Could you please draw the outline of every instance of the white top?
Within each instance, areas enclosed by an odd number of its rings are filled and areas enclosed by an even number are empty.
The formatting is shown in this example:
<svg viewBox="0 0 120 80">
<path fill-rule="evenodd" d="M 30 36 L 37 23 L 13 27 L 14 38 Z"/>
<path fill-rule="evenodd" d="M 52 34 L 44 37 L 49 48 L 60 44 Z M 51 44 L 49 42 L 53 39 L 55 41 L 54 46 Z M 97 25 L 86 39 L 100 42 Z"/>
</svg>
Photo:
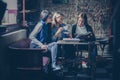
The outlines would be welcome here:
<svg viewBox="0 0 120 80">
<path fill-rule="evenodd" d="M 76 34 L 79 34 L 77 35 L 82 34 L 86 34 L 87 32 L 86 27 L 84 26 L 81 27 L 77 26 L 76 29 Z"/>
</svg>

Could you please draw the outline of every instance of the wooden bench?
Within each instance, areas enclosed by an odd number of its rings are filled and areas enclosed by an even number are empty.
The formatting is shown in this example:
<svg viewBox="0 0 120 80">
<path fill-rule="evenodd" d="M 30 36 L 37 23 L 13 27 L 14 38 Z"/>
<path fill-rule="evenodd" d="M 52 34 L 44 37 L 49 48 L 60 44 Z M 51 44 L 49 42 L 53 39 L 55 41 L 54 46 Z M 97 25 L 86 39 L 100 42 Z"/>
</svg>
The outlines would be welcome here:
<svg viewBox="0 0 120 80">
<path fill-rule="evenodd" d="M 44 51 L 43 49 L 29 48 L 30 43 L 30 39 L 23 39 L 21 40 L 20 40 L 16 42 L 15 42 L 10 45 L 9 46 L 11 57 L 11 61 L 12 67 L 16 69 L 27 70 L 42 70 L 43 61 L 43 57 Z"/>
</svg>

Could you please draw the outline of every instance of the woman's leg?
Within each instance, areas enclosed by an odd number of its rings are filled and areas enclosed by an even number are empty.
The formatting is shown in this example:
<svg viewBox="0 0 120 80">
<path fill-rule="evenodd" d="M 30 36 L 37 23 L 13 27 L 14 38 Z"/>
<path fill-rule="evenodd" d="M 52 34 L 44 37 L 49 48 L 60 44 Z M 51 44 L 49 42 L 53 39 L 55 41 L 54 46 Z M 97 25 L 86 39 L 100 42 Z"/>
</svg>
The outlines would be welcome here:
<svg viewBox="0 0 120 80">
<path fill-rule="evenodd" d="M 48 50 L 52 51 L 51 52 L 52 65 L 52 68 L 60 69 L 60 67 L 58 66 L 56 66 L 56 62 L 57 52 L 57 46 L 56 42 L 54 42 L 49 44 L 48 45 Z"/>
</svg>

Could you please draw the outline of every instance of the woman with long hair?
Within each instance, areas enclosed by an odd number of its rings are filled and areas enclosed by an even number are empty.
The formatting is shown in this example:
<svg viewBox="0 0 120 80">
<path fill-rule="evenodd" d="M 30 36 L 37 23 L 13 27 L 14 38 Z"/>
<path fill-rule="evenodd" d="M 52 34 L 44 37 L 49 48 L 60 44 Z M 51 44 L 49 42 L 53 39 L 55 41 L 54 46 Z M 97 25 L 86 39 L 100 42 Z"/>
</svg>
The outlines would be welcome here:
<svg viewBox="0 0 120 80">
<path fill-rule="evenodd" d="M 78 37 L 80 37 L 84 39 L 84 40 L 91 41 L 95 41 L 95 39 L 96 41 L 95 36 L 93 32 L 92 27 L 88 24 L 87 15 L 86 14 L 82 12 L 82 14 L 81 12 L 78 16 L 77 23 L 73 25 L 72 30 L 72 36 L 73 38 Z M 88 33 L 89 33 L 89 34 L 88 35 Z"/>
<path fill-rule="evenodd" d="M 60 12 L 55 12 L 53 16 L 52 27 L 52 41 L 56 41 L 55 42 L 59 40 L 62 40 L 64 38 L 71 38 L 71 36 L 72 36 L 68 30 L 68 26 L 65 24 L 63 20 L 64 20 L 64 15 Z M 75 57 L 75 49 L 73 47 L 75 46 L 71 45 L 63 45 L 63 51 L 62 51 L 65 58 L 71 58 Z M 58 51 L 60 49 L 58 45 Z M 60 52 L 59 55 L 61 55 Z"/>
<path fill-rule="evenodd" d="M 39 21 L 31 33 L 29 37 L 31 40 L 31 42 L 30 47 L 33 48 L 39 48 L 44 49 L 48 52 L 51 52 L 52 65 L 51 65 L 54 71 L 55 70 L 59 70 L 60 68 L 60 66 L 56 65 L 56 61 L 57 51 L 57 46 L 56 42 L 52 42 L 48 39 L 49 38 L 47 37 L 52 35 L 48 33 L 49 29 L 49 27 L 52 27 L 48 25 L 48 24 L 52 22 L 52 15 L 49 11 L 45 10 L 43 10 L 40 15 L 41 20 Z M 45 54 L 48 55 L 50 54 Z M 44 64 L 43 66 L 45 66 Z M 52 43 L 49 43 L 50 42 Z"/>
<path fill-rule="evenodd" d="M 87 14 L 82 12 L 82 13 L 79 14 L 77 19 L 77 23 L 73 25 L 72 30 L 72 37 L 74 38 L 78 38 L 83 41 L 86 42 L 92 42 L 96 40 L 95 36 L 93 32 L 92 27 L 88 24 L 87 15 Z M 96 59 L 97 51 L 97 46 L 92 46 L 95 48 L 91 51 L 93 51 L 94 59 L 95 60 Z M 88 46 L 84 45 L 86 46 L 83 45 L 81 46 L 79 46 L 79 50 L 88 50 Z M 87 68 L 87 66 L 85 62 L 83 61 L 82 63 L 84 64 L 82 64 L 84 68 Z"/>
<path fill-rule="evenodd" d="M 57 41 L 63 39 L 65 37 L 70 37 L 69 32 L 67 29 L 68 26 L 65 24 L 63 20 L 64 20 L 64 14 L 63 14 L 60 12 L 55 12 L 53 16 L 52 27 L 52 41 Z"/>
</svg>

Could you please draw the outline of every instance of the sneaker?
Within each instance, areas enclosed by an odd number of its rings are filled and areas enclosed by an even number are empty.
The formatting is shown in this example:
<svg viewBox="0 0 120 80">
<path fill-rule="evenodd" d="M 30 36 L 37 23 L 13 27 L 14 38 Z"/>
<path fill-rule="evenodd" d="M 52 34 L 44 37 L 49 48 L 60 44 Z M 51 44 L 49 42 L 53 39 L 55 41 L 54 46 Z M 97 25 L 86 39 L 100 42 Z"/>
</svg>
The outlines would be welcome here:
<svg viewBox="0 0 120 80">
<path fill-rule="evenodd" d="M 48 66 L 43 66 L 43 71 L 46 73 L 48 73 Z"/>
<path fill-rule="evenodd" d="M 61 68 L 61 67 L 57 65 L 53 65 L 55 66 L 52 66 L 54 72 L 55 71 L 62 69 Z"/>
<path fill-rule="evenodd" d="M 85 61 L 82 61 L 82 68 L 88 68 L 88 67 Z"/>
</svg>

